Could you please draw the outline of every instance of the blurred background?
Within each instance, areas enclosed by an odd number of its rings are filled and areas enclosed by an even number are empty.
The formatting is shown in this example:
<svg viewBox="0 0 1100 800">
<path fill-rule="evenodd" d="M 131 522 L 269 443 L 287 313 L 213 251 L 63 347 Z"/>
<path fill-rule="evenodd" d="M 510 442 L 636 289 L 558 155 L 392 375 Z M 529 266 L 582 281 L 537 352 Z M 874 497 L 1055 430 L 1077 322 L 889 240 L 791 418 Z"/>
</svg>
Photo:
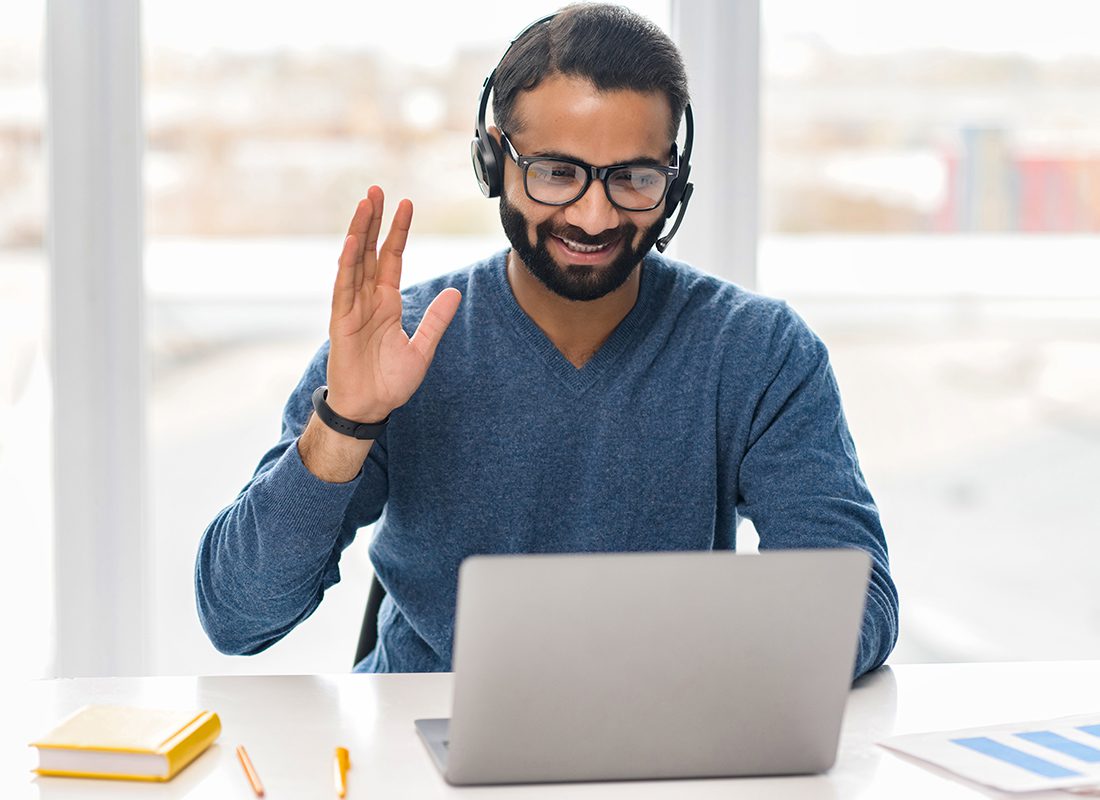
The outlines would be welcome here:
<svg viewBox="0 0 1100 800">
<path fill-rule="evenodd" d="M 760 227 L 755 289 L 788 299 L 828 343 L 866 477 L 881 507 L 902 602 L 902 635 L 893 662 L 1100 658 L 1100 516 L 1092 493 L 1100 475 L 1100 57 L 1095 44 L 1100 8 L 1070 0 L 1025 4 L 931 0 L 907 11 L 867 0 L 762 0 L 760 19 Z M 505 246 L 495 206 L 478 193 L 467 159 L 478 90 L 514 34 L 553 5 L 515 0 L 469 25 L 459 11 L 416 0 L 367 10 L 341 0 L 313 0 L 306 16 L 246 2 L 142 3 L 146 321 L 150 674 L 320 672 L 349 670 L 370 576 L 365 529 L 342 561 L 343 578 L 308 622 L 260 657 L 232 658 L 216 654 L 197 625 L 191 576 L 197 539 L 217 510 L 232 500 L 278 432 L 281 406 L 325 334 L 334 264 L 349 216 L 370 183 L 417 204 L 404 282 L 452 270 Z M 47 186 L 44 0 L 5 8 L 0 43 L 0 512 L 10 566 L 0 601 L 11 610 L 4 671 L 33 677 L 54 675 Z M 670 0 L 627 3 L 669 31 Z M 707 164 L 694 163 L 695 183 L 707 181 Z"/>
</svg>

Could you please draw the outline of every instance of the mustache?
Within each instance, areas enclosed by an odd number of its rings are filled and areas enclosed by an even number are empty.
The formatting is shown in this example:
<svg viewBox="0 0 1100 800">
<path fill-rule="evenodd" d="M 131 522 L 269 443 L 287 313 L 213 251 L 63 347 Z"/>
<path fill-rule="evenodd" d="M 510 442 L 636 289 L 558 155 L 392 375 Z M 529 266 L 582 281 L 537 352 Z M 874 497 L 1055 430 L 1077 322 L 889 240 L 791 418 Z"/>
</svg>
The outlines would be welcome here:
<svg viewBox="0 0 1100 800">
<path fill-rule="evenodd" d="M 628 241 L 637 227 L 629 224 L 604 231 L 597 235 L 589 235 L 582 229 L 572 226 L 566 226 L 552 229 L 549 224 L 538 225 L 538 232 L 541 237 L 551 235 L 584 245 L 595 246 L 601 246 L 625 237 Z"/>
</svg>

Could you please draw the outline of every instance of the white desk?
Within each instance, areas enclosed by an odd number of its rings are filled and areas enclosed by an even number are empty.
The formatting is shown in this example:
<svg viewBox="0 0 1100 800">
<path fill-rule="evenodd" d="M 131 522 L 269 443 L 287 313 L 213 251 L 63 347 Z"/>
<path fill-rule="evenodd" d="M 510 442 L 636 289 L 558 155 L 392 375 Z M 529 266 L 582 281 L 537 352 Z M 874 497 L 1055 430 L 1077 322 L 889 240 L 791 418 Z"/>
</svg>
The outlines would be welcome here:
<svg viewBox="0 0 1100 800">
<path fill-rule="evenodd" d="M 1031 663 L 900 666 L 880 671 L 858 683 L 850 696 L 837 764 L 827 775 L 810 777 L 451 788 L 442 780 L 415 733 L 412 719 L 449 715 L 451 675 L 227 677 L 56 680 L 10 685 L 0 690 L 0 798 L 108 798 L 112 800 L 180 798 L 232 800 L 253 798 L 233 751 L 239 742 L 246 746 L 272 800 L 333 798 L 331 761 L 333 748 L 341 744 L 351 751 L 348 800 L 527 798 L 673 798 L 804 799 L 819 798 L 974 798 L 1003 796 L 941 776 L 873 745 L 887 735 L 1100 711 L 1100 662 Z M 24 746 L 76 708 L 88 702 L 208 708 L 220 714 L 224 731 L 214 746 L 167 785 L 37 777 L 28 773 L 35 751 Z M 1028 795 L 1066 800 L 1071 794 Z"/>
</svg>

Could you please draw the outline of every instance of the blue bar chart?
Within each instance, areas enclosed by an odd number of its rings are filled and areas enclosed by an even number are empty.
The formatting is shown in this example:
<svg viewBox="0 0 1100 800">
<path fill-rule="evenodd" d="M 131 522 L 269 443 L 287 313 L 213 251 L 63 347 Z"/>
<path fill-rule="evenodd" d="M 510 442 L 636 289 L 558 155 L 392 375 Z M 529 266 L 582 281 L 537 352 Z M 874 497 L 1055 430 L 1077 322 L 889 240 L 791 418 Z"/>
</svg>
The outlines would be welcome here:
<svg viewBox="0 0 1100 800">
<path fill-rule="evenodd" d="M 1087 715 L 958 731 L 926 733 L 895 737 L 880 743 L 886 747 L 915 757 L 967 779 L 1008 791 L 1029 791 L 1100 786 L 1100 715 Z"/>
</svg>

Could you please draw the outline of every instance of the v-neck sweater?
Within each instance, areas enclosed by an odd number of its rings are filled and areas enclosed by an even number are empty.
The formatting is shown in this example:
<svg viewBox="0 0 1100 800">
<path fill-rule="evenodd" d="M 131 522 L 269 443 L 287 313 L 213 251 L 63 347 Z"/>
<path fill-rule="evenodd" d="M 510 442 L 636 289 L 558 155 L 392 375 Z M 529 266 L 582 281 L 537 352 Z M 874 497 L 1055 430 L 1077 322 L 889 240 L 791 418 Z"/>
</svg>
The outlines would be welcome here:
<svg viewBox="0 0 1100 800">
<path fill-rule="evenodd" d="M 655 279 L 654 270 L 641 269 L 637 299 L 630 310 L 590 359 L 579 368 L 572 364 L 523 309 L 516 298 L 507 276 L 507 255 L 505 255 L 503 272 L 499 273 L 503 280 L 491 280 L 490 289 L 503 317 L 532 348 L 571 393 L 580 394 L 589 388 L 619 357 L 644 327 L 653 309 L 656 291 L 654 287 L 646 285 Z"/>
<path fill-rule="evenodd" d="M 361 528 L 377 521 L 368 554 L 387 593 L 379 615 L 379 645 L 355 670 L 401 672 L 449 670 L 451 662 L 458 569 L 463 559 L 474 554 L 715 550 L 735 549 L 738 521 L 751 518 L 762 549 L 857 547 L 870 553 L 873 565 L 854 675 L 883 664 L 897 638 L 898 603 L 879 515 L 860 469 L 825 346 L 787 303 L 756 294 L 654 253 L 643 258 L 637 302 L 594 355 L 577 369 L 517 303 L 507 278 L 505 250 L 475 265 L 403 290 L 403 327 L 413 332 L 431 300 L 447 286 L 464 295 L 421 386 L 405 405 L 395 410 L 357 477 L 346 483 L 326 483 L 305 469 L 295 445 L 311 414 L 311 392 L 326 379 L 328 343 L 321 346 L 285 405 L 281 438 L 262 458 L 252 479 L 207 528 L 200 543 L 195 576 L 199 617 L 213 644 L 225 653 L 251 654 L 268 648 L 316 610 L 326 589 L 340 580 L 339 559 Z"/>
</svg>

